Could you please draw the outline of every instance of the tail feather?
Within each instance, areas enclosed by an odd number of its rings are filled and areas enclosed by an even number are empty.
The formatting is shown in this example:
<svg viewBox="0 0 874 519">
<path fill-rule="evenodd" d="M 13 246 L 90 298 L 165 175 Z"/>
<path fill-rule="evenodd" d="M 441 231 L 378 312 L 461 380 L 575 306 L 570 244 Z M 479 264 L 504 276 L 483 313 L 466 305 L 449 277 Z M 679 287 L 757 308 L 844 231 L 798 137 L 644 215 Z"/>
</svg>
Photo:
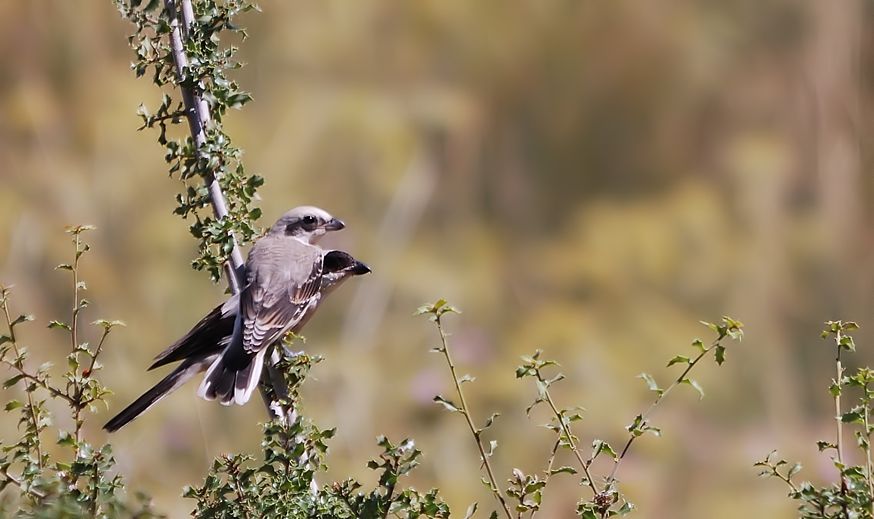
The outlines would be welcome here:
<svg viewBox="0 0 874 519">
<path fill-rule="evenodd" d="M 110 432 L 116 431 L 136 418 L 167 395 L 182 385 L 195 375 L 200 372 L 214 360 L 216 356 L 212 356 L 205 359 L 185 362 L 179 366 L 169 374 L 105 424 L 103 428 Z"/>
<path fill-rule="evenodd" d="M 234 326 L 238 305 L 238 297 L 234 296 L 223 304 L 216 307 L 196 324 L 189 332 L 157 356 L 152 365 L 147 369 L 151 370 L 164 365 L 191 357 L 202 357 L 220 353 L 224 347 L 223 340 L 233 333 Z"/>
<path fill-rule="evenodd" d="M 237 404 L 242 405 L 248 402 L 260 379 L 266 349 L 259 352 L 253 357 L 248 357 L 243 365 L 238 362 L 231 361 L 228 352 L 216 359 L 205 375 L 198 391 L 200 397 L 209 400 L 217 400 L 223 405 Z"/>
</svg>

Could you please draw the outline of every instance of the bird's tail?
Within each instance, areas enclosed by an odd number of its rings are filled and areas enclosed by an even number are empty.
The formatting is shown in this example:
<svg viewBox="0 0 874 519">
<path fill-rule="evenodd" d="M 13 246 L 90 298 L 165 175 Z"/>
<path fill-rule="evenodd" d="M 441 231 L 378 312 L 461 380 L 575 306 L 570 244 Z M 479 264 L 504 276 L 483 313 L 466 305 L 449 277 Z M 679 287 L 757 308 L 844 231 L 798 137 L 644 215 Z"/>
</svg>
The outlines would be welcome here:
<svg viewBox="0 0 874 519">
<path fill-rule="evenodd" d="M 233 344 L 212 365 L 207 372 L 198 390 L 198 395 L 202 398 L 209 400 L 217 400 L 223 405 L 237 404 L 242 405 L 248 401 L 259 382 L 266 352 L 270 348 L 264 348 L 253 357 L 245 354 L 235 355 L 232 350 Z"/>
<path fill-rule="evenodd" d="M 110 432 L 114 432 L 136 418 L 164 397 L 182 385 L 195 375 L 200 372 L 214 360 L 215 356 L 198 361 L 185 361 L 150 389 L 105 424 L 103 428 Z"/>
<path fill-rule="evenodd" d="M 152 365 L 147 369 L 152 370 L 158 367 L 191 357 L 203 357 L 207 355 L 220 354 L 226 345 L 226 339 L 232 335 L 239 302 L 238 296 L 234 296 L 225 303 L 216 307 L 196 324 L 189 332 L 157 356 Z"/>
</svg>

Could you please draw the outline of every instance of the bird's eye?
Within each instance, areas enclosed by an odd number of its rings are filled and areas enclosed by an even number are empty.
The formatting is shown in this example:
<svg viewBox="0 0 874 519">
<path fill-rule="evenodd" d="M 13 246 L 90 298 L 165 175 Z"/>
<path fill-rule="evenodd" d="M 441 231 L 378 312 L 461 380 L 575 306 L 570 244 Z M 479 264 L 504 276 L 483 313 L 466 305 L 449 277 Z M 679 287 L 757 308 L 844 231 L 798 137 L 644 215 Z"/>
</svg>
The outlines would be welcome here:
<svg viewBox="0 0 874 519">
<path fill-rule="evenodd" d="M 304 224 L 311 225 L 316 223 L 316 218 L 311 215 L 307 215 L 302 218 L 302 221 Z"/>
</svg>

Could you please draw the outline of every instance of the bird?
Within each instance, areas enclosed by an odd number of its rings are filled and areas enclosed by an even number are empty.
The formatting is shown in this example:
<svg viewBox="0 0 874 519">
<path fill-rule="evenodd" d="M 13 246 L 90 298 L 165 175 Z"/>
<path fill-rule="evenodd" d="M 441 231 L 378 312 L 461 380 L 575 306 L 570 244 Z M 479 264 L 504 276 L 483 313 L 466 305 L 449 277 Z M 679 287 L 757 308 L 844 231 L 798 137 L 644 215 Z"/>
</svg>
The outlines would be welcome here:
<svg viewBox="0 0 874 519">
<path fill-rule="evenodd" d="M 369 267 L 344 251 L 321 249 L 315 245 L 326 232 L 343 229 L 344 224 L 321 209 L 304 205 L 287 212 L 255 243 L 241 272 L 245 280 L 243 290 L 212 310 L 181 338 L 157 356 L 149 370 L 179 361 L 174 370 L 103 426 L 110 432 L 116 431 L 140 415 L 164 397 L 201 372 L 208 371 L 197 393 L 207 399 L 218 399 L 222 404 L 245 403 L 257 385 L 266 351 L 289 331 L 299 332 L 324 298 L 349 278 L 371 272 Z M 288 299 L 274 297 L 283 294 L 283 286 Z M 306 277 L 299 274 L 308 270 Z"/>
</svg>

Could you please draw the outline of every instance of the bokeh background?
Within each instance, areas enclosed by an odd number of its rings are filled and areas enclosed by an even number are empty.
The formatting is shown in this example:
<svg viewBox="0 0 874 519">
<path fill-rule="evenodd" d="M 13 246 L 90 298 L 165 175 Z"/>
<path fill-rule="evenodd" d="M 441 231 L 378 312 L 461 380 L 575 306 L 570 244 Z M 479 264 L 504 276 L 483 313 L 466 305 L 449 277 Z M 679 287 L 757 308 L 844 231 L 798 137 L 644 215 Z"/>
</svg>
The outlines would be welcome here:
<svg viewBox="0 0 874 519">
<path fill-rule="evenodd" d="M 448 321 L 461 370 L 478 377 L 468 390 L 476 414 L 503 413 L 494 430 L 502 479 L 514 465 L 530 472 L 543 468 L 552 435 L 523 413 L 535 390 L 512 375 L 519 356 L 540 347 L 561 363 L 568 378 L 555 393 L 560 402 L 587 408 L 579 435 L 622 444 L 624 426 L 651 398 L 636 374 L 645 370 L 666 381 L 665 360 L 708 332 L 697 321 L 729 314 L 746 323 L 747 338 L 731 348 L 725 367 L 703 366 L 698 376 L 708 397 L 680 390 L 654 416 L 665 437 L 638 442 L 621 475 L 643 518 L 792 518 L 794 509 L 779 482 L 758 480 L 752 463 L 774 448 L 806 465 L 802 476 L 819 482 L 834 476 L 828 459 L 816 453 L 814 440 L 831 438 L 833 409 L 825 389 L 832 372 L 832 347 L 817 337 L 825 319 L 856 319 L 862 324 L 854 364 L 873 362 L 870 310 L 874 293 L 870 132 L 874 78 L 870 2 L 773 0 L 640 2 L 630 0 L 420 1 L 264 1 L 262 13 L 244 17 L 251 37 L 240 45 L 246 67 L 235 75 L 256 101 L 226 119 L 227 129 L 245 151 L 246 166 L 267 178 L 261 194 L 265 225 L 292 205 L 321 205 L 348 222 L 348 229 L 328 239 L 370 264 L 375 272 L 338 290 L 308 327 L 306 350 L 327 356 L 305 386 L 304 411 L 322 425 L 340 427 L 329 457 L 332 475 L 373 480 L 364 463 L 377 452 L 375 436 L 414 437 L 425 456 L 412 484 L 439 487 L 458 514 L 473 500 L 492 505 L 479 480 L 477 458 L 462 421 L 430 403 L 434 393 L 450 394 L 450 381 L 440 358 L 427 351 L 438 339 L 430 324 L 411 315 L 420 303 L 446 296 L 465 313 Z M 63 225 L 91 222 L 94 251 L 83 267 L 93 305 L 85 316 L 126 320 L 105 358 L 105 380 L 117 395 L 87 431 L 93 441 L 103 441 L 101 422 L 162 376 L 142 371 L 147 362 L 222 298 L 223 289 L 189 268 L 195 245 L 183 222 L 171 214 L 179 183 L 167 177 L 161 149 L 150 132 L 137 133 L 136 106 L 158 101 L 157 88 L 130 72 L 129 30 L 109 1 L 7 0 L 0 7 L 0 280 L 16 285 L 15 307 L 35 313 L 40 324 L 68 313 L 69 281 L 52 267 L 70 256 Z M 191 383 L 112 438 L 120 469 L 131 485 L 153 495 L 158 508 L 177 518 L 191 508 L 180 495 L 182 485 L 199 482 L 213 456 L 228 451 L 257 452 L 262 405 L 226 409 L 197 400 Z M 568 478 L 547 492 L 545 517 L 566 518 L 584 490 Z M 38 358 L 56 358 L 66 345 L 59 335 L 35 323 L 25 336 Z M 13 418 L 0 421 L 4 434 L 15 434 Z"/>
</svg>

